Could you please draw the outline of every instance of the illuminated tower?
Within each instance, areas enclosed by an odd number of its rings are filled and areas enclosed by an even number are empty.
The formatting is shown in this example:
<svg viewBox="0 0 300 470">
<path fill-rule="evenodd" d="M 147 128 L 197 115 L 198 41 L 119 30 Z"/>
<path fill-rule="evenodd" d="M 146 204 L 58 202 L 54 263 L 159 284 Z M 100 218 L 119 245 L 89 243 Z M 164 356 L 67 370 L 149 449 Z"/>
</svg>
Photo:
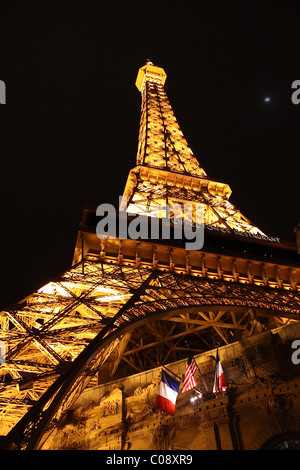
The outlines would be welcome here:
<svg viewBox="0 0 300 470">
<path fill-rule="evenodd" d="M 2 384 L 0 390 L 0 424 L 3 448 L 37 449 L 49 445 L 49 436 L 84 392 L 126 377 L 151 370 L 163 364 L 175 363 L 187 357 L 186 341 L 194 354 L 200 354 L 253 338 L 258 334 L 298 323 L 300 308 L 299 280 L 300 273 L 296 246 L 266 235 L 229 202 L 231 190 L 228 185 L 209 178 L 190 149 L 180 129 L 165 92 L 166 72 L 149 62 L 138 71 L 136 85 L 142 96 L 142 105 L 136 166 L 130 171 L 125 187 L 120 210 L 128 203 L 128 212 L 162 219 L 166 206 L 190 204 L 196 209 L 200 204 L 204 209 L 204 247 L 200 250 L 186 250 L 183 241 L 177 239 L 161 240 L 104 237 L 100 240 L 95 232 L 96 222 L 95 207 L 87 207 L 84 211 L 76 245 L 72 268 L 24 299 L 1 312 L 1 339 L 6 346 L 5 361 L 1 366 Z M 131 417 L 129 409 L 126 416 L 120 410 L 118 398 L 102 414 L 106 420 L 108 409 L 115 417 L 120 415 L 117 432 L 123 449 Z M 162 419 L 150 408 L 153 428 Z M 221 435 L 225 426 L 222 422 L 218 431 Z"/>
<path fill-rule="evenodd" d="M 242 234 L 264 236 L 263 232 L 256 227 L 233 206 L 228 200 L 231 194 L 230 185 L 210 180 L 193 154 L 184 137 L 171 107 L 164 88 L 166 77 L 165 71 L 150 62 L 140 69 L 135 83 L 142 96 L 142 104 L 136 167 L 130 171 L 124 193 L 129 201 L 128 211 L 139 214 L 145 214 L 153 216 L 159 216 L 162 207 L 185 202 L 204 205 L 204 223 L 212 228 L 232 232 L 236 231 Z"/>
</svg>

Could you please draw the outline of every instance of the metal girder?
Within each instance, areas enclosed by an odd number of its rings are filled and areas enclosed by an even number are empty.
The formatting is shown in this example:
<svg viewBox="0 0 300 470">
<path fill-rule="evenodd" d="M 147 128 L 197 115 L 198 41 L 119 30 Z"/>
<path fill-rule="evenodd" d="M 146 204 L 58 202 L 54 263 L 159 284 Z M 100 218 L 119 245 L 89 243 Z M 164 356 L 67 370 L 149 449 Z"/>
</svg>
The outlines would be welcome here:
<svg viewBox="0 0 300 470">
<path fill-rule="evenodd" d="M 119 363 L 123 359 L 128 361 L 133 354 L 148 350 L 160 343 L 168 344 L 175 350 L 179 340 L 189 334 L 201 333 L 212 328 L 226 344 L 231 339 L 226 332 L 245 331 L 247 322 L 251 321 L 250 309 L 261 311 L 272 317 L 286 318 L 290 321 L 297 319 L 300 312 L 300 295 L 298 291 L 216 280 L 131 266 L 85 261 L 85 270 L 83 275 L 80 265 L 75 266 L 55 282 L 48 284 L 36 292 L 17 308 L 2 313 L 15 321 L 1 333 L 7 338 L 7 362 L 1 366 L 5 374 L 11 377 L 2 383 L 0 394 L 0 407 L 2 420 L 5 416 L 10 423 L 16 423 L 3 442 L 4 447 L 36 448 L 50 423 L 67 410 L 126 334 L 126 341 L 120 345 L 122 357 L 117 358 Z M 155 341 L 149 341 L 142 345 L 132 346 L 135 338 L 132 333 L 147 324 L 154 326 L 155 322 L 170 322 L 173 328 L 165 334 L 158 330 Z M 37 401 L 28 409 L 30 394 Z M 56 352 L 57 356 L 51 356 L 52 351 Z M 6 398 L 12 399 L 9 406 Z M 203 346 L 208 339 L 203 338 Z"/>
<path fill-rule="evenodd" d="M 163 207 L 184 201 L 196 204 L 202 204 L 204 209 L 204 224 L 223 229 L 230 232 L 237 230 L 249 234 L 264 235 L 262 231 L 251 223 L 235 206 L 228 201 L 231 191 L 228 185 L 209 180 L 205 172 L 193 154 L 179 126 L 167 96 L 163 81 L 155 80 L 145 76 L 145 84 L 141 90 L 142 96 L 141 114 L 136 168 L 131 171 L 124 193 L 129 201 L 129 212 L 140 214 L 157 216 L 157 212 Z"/>
</svg>

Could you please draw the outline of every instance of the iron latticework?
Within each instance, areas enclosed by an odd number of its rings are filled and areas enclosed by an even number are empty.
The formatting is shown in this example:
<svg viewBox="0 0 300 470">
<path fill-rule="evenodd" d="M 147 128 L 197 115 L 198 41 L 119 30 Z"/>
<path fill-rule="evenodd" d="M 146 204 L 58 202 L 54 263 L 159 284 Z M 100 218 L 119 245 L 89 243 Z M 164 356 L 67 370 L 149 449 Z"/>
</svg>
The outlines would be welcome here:
<svg viewBox="0 0 300 470">
<path fill-rule="evenodd" d="M 98 382 L 148 369 L 186 356 L 186 340 L 194 352 L 201 352 L 248 337 L 260 332 L 298 320 L 300 312 L 299 271 L 296 258 L 296 247 L 270 240 L 229 203 L 230 189 L 228 185 L 210 180 L 193 155 L 184 139 L 164 91 L 165 74 L 164 70 L 149 63 L 139 71 L 137 85 L 142 93 L 142 107 L 137 165 L 130 173 L 124 193 L 129 202 L 128 211 L 161 217 L 160 207 L 175 202 L 188 202 L 205 205 L 205 222 L 209 229 L 202 251 L 186 251 L 183 244 L 174 241 L 153 243 L 149 240 L 124 240 L 109 238 L 99 240 L 87 216 L 94 212 L 89 209 L 84 215 L 76 246 L 73 267 L 26 298 L 1 312 L 1 339 L 5 345 L 5 359 L 1 365 L 0 420 L 3 448 L 39 449 L 49 432 L 86 387 L 92 387 Z"/>
<path fill-rule="evenodd" d="M 264 236 L 263 232 L 252 224 L 245 216 L 228 201 L 231 191 L 229 185 L 211 180 L 199 164 L 187 142 L 180 128 L 166 94 L 164 87 L 166 75 L 163 69 L 149 63 L 140 69 L 137 79 L 136 84 L 142 95 L 142 103 L 137 158 L 137 166 L 131 170 L 124 193 L 129 202 L 129 211 L 134 213 L 151 215 L 155 217 L 161 217 L 163 207 L 186 202 L 204 206 L 204 223 L 214 228 L 222 229 L 231 232 L 235 231 L 255 235 Z"/>
</svg>

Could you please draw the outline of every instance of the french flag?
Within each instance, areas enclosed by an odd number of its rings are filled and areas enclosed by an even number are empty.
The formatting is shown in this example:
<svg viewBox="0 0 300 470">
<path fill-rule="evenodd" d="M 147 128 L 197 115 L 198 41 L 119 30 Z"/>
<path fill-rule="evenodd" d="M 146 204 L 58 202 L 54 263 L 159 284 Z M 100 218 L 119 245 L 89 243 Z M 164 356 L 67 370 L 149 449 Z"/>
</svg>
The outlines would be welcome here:
<svg viewBox="0 0 300 470">
<path fill-rule="evenodd" d="M 218 352 L 217 350 L 216 363 L 215 374 L 214 378 L 213 393 L 225 391 L 227 390 L 227 384 L 224 373 L 223 369 L 219 356 Z"/>
<path fill-rule="evenodd" d="M 163 370 L 162 369 L 162 374 L 161 381 L 156 398 L 156 405 L 155 403 L 156 408 L 164 412 L 173 416 L 175 413 L 175 405 L 179 389 L 180 382 L 172 377 Z"/>
</svg>

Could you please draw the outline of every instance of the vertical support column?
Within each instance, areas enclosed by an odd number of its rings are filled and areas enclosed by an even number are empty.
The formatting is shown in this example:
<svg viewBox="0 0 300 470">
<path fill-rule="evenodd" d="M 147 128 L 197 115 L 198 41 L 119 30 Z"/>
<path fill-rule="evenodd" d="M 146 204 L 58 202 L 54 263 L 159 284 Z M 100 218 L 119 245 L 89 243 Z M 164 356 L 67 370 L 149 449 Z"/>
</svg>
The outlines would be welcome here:
<svg viewBox="0 0 300 470">
<path fill-rule="evenodd" d="M 216 423 L 218 430 L 220 441 L 221 450 L 232 450 L 234 449 L 232 440 L 230 427 L 229 424 L 229 418 L 224 418 Z"/>
<path fill-rule="evenodd" d="M 204 434 L 206 446 L 206 450 L 219 450 L 219 448 L 217 442 L 215 431 L 215 426 L 214 422 L 210 422 L 203 425 L 202 424 L 202 429 Z"/>
<path fill-rule="evenodd" d="M 203 419 L 202 428 L 205 439 L 206 447 L 207 450 L 234 450 L 235 447 L 234 442 L 234 437 L 232 434 L 231 423 L 232 425 L 231 417 L 228 413 L 228 396 L 221 396 L 207 402 L 206 409 L 203 413 L 202 418 Z"/>
</svg>

